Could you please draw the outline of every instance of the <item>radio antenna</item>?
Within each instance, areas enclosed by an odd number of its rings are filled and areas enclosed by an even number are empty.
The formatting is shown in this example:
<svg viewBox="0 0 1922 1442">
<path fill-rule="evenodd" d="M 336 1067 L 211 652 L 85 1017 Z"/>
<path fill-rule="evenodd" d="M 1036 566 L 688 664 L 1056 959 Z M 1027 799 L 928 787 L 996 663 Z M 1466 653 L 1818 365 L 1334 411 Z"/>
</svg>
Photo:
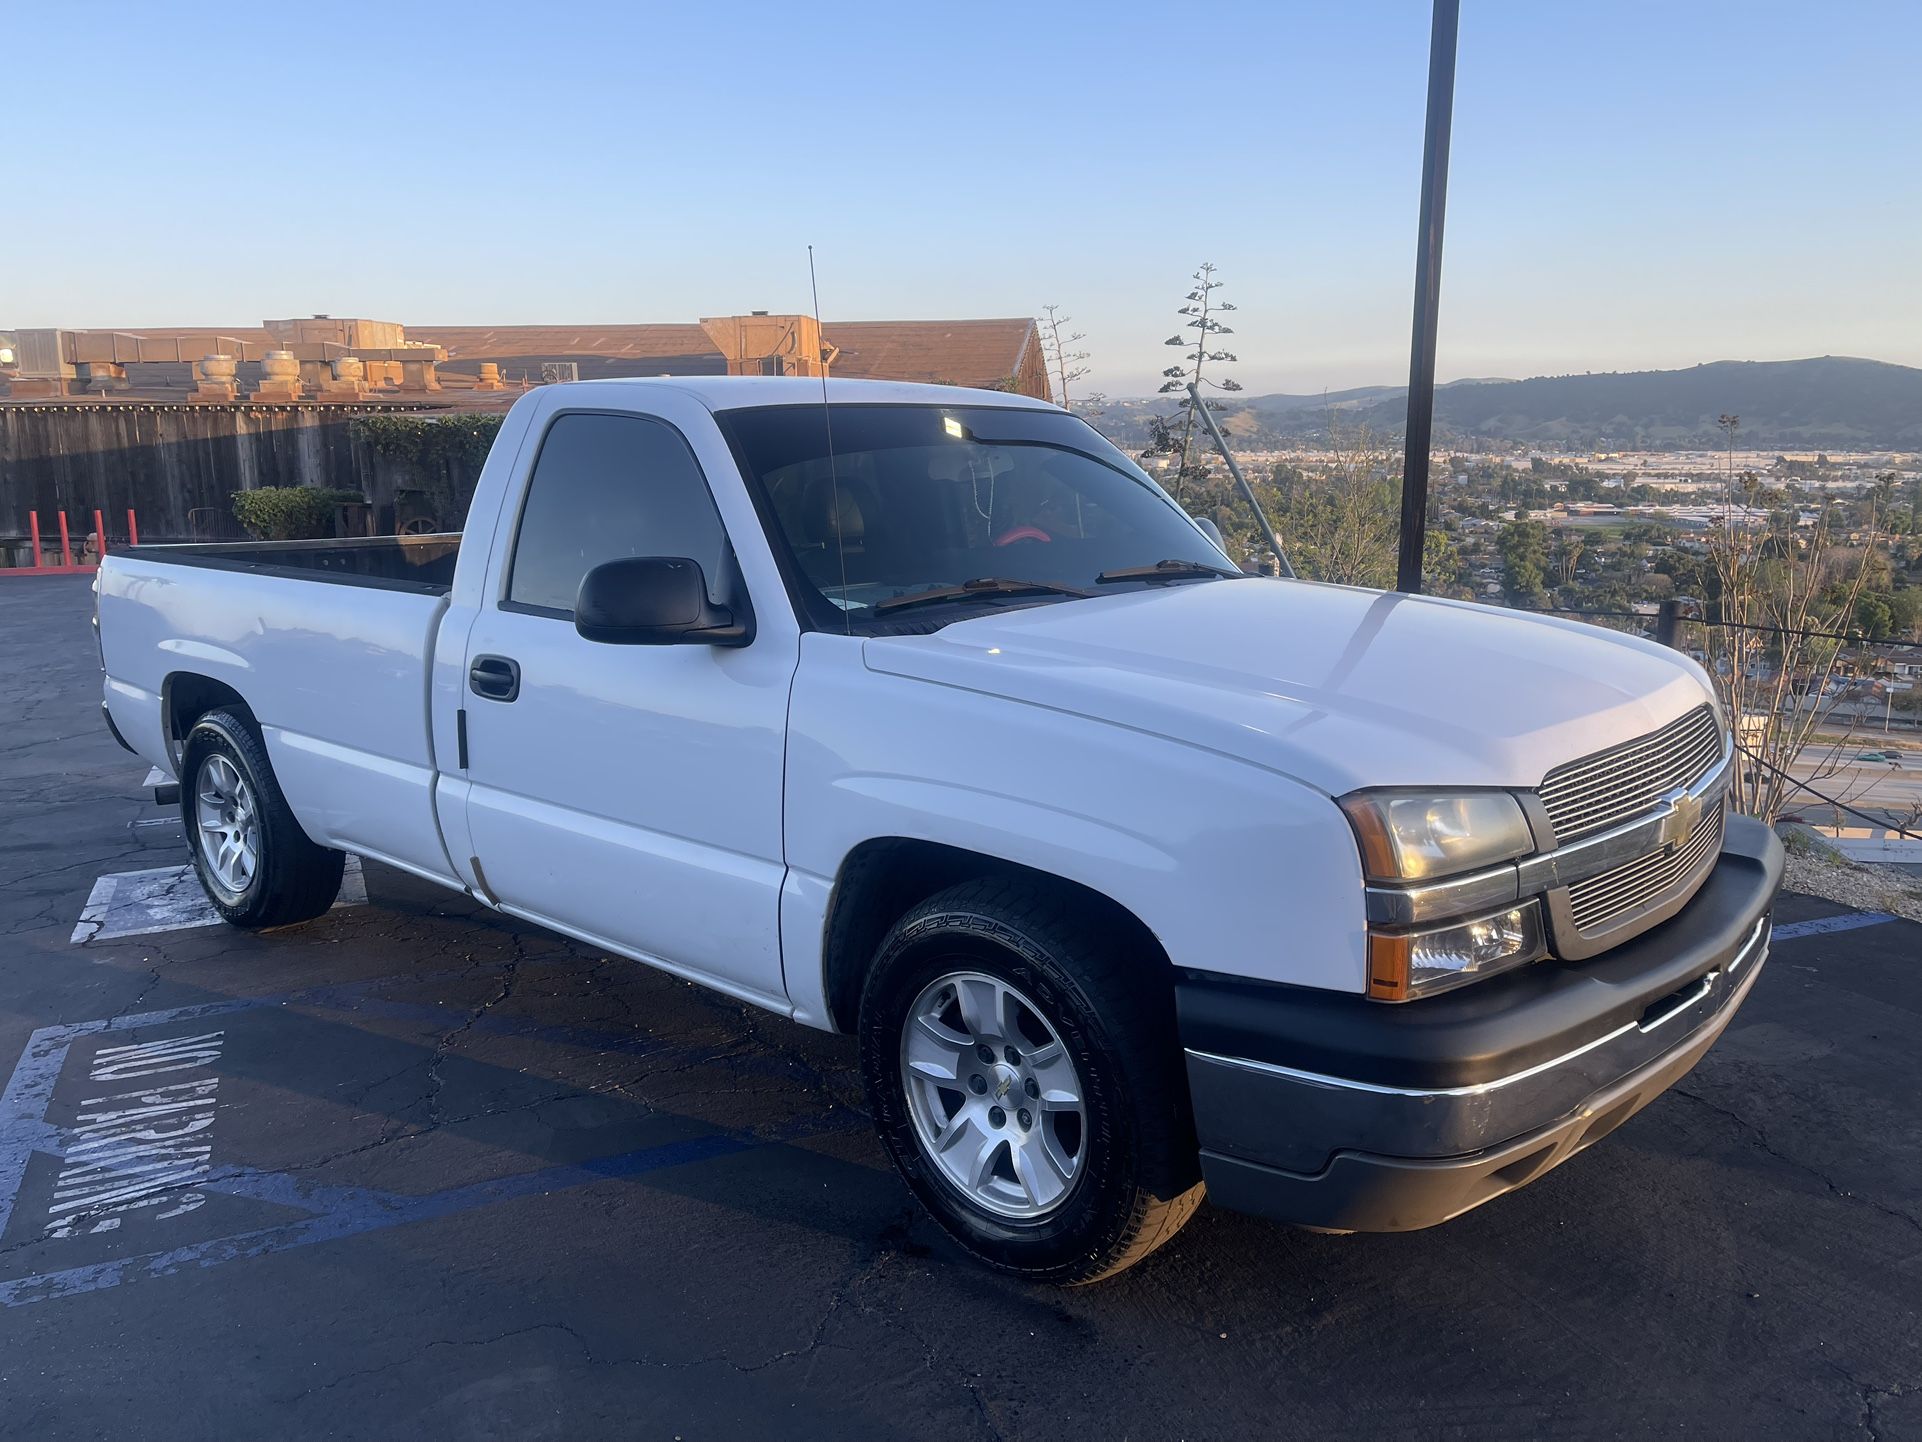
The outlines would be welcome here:
<svg viewBox="0 0 1922 1442">
<path fill-rule="evenodd" d="M 842 612 L 846 633 L 851 635 L 852 629 L 847 603 L 848 588 L 845 545 L 836 461 L 833 442 L 831 409 L 829 401 L 827 364 L 822 354 L 821 317 L 813 246 L 810 242 L 807 247 L 814 317 L 817 329 L 815 362 L 820 368 L 822 401 L 828 463 L 830 468 L 831 522 L 836 542 L 841 584 L 840 608 Z"/>
</svg>

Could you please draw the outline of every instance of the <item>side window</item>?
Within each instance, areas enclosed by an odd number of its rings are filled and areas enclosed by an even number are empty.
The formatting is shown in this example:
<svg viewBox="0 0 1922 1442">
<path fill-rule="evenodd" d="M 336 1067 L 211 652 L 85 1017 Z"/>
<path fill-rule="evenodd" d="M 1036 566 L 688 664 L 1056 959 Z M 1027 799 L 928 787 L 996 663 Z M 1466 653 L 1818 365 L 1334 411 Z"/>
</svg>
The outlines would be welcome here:
<svg viewBox="0 0 1922 1442">
<path fill-rule="evenodd" d="M 590 568 L 610 560 L 637 555 L 686 556 L 700 563 L 713 599 L 720 600 L 727 539 L 701 471 L 685 440 L 668 424 L 640 416 L 575 413 L 556 418 L 544 437 L 529 484 L 509 569 L 508 602 L 572 615 L 581 580 Z"/>
</svg>

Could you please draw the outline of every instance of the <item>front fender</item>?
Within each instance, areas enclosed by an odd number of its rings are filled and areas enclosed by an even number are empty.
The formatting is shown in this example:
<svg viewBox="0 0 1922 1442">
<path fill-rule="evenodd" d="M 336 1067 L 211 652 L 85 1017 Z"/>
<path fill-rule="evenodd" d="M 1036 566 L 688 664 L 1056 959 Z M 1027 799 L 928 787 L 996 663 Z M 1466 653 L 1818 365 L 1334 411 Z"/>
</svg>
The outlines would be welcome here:
<svg viewBox="0 0 1922 1442">
<path fill-rule="evenodd" d="M 782 905 L 783 957 L 790 997 L 803 1021 L 826 1017 L 822 935 L 829 897 L 842 862 L 862 843 L 881 836 L 925 840 L 1011 862 L 1084 885 L 1128 910 L 1154 934 L 1176 966 L 1357 993 L 1365 989 L 1363 881 L 1353 835 L 1334 802 L 1298 782 L 1230 756 L 1128 728 L 973 691 L 869 671 L 861 664 L 858 637 L 806 636 L 790 708 L 785 828 L 789 878 Z"/>
</svg>

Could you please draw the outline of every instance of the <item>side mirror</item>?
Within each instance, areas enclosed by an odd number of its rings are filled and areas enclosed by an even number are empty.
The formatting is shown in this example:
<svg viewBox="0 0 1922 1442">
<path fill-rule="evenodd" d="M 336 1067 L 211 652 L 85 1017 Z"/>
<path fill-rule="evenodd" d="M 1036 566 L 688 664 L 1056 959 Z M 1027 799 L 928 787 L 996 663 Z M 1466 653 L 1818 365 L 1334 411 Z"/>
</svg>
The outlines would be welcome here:
<svg viewBox="0 0 1922 1442">
<path fill-rule="evenodd" d="M 696 560 L 680 557 L 625 557 L 597 565 L 584 576 L 575 602 L 576 631 L 587 640 L 609 644 L 642 645 L 690 644 L 742 647 L 753 639 L 752 621 L 737 622 L 729 609 L 711 604 L 702 570 Z"/>
<path fill-rule="evenodd" d="M 1233 557 L 1218 526 L 1210 517 L 1190 517 L 1194 525 L 1226 556 Z M 1238 564 L 1238 568 L 1243 575 L 1254 576 L 1271 574 L 1254 563 L 1245 561 Z"/>
</svg>

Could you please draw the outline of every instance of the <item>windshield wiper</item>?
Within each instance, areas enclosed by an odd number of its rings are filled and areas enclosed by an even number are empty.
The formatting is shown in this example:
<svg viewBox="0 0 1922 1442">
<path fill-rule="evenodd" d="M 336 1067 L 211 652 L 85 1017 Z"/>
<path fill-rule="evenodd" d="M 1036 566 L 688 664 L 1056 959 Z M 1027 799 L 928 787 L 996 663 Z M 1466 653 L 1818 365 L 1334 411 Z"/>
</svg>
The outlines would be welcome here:
<svg viewBox="0 0 1922 1442">
<path fill-rule="evenodd" d="M 1166 559 L 1150 565 L 1116 569 L 1102 572 L 1095 578 L 1098 585 L 1134 580 L 1170 580 L 1209 577 L 1238 578 L 1242 573 L 1204 563 L 1178 559 Z"/>
<path fill-rule="evenodd" d="M 919 605 L 992 596 L 1055 595 L 1084 598 L 1094 593 L 1060 584 L 992 577 L 980 577 L 965 581 L 959 585 L 935 588 L 893 597 L 876 603 L 871 609 L 877 614 Z"/>
</svg>

